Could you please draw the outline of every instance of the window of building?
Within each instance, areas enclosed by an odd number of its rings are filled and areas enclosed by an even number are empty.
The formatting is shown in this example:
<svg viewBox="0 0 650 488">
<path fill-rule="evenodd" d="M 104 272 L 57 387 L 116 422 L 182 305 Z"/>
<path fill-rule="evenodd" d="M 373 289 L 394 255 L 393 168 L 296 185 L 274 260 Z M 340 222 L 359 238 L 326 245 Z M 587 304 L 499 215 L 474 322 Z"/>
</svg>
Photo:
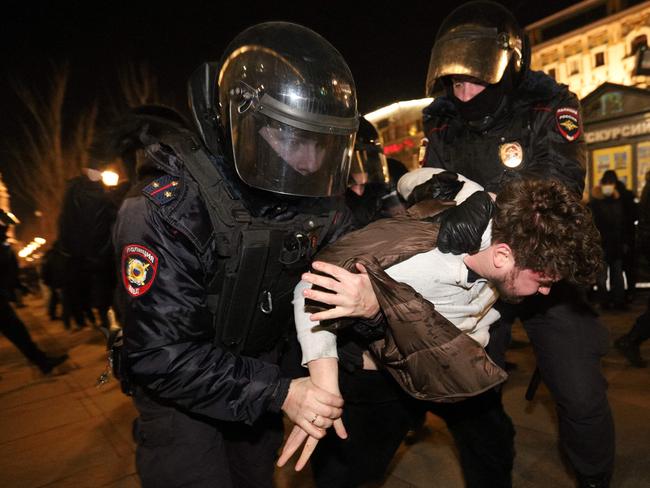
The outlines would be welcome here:
<svg viewBox="0 0 650 488">
<path fill-rule="evenodd" d="M 578 58 L 568 59 L 568 72 L 569 76 L 575 75 L 580 73 L 580 59 Z"/>
<path fill-rule="evenodd" d="M 596 67 L 603 66 L 605 63 L 605 53 L 601 51 L 594 54 L 594 66 Z"/>
<path fill-rule="evenodd" d="M 630 48 L 630 52 L 632 55 L 637 53 L 641 48 L 647 48 L 648 45 L 647 40 L 647 36 L 645 35 L 639 35 L 634 38 L 631 43 Z"/>
<path fill-rule="evenodd" d="M 556 79 L 556 69 L 554 68 L 552 68 L 548 70 L 547 74 L 554 79 Z"/>
</svg>

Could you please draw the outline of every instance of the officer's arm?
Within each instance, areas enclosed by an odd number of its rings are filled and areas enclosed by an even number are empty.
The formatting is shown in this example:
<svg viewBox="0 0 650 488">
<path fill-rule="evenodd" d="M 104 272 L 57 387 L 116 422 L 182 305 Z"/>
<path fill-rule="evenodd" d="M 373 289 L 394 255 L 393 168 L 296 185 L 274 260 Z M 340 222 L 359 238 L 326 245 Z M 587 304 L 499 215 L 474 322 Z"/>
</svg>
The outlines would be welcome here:
<svg viewBox="0 0 650 488">
<path fill-rule="evenodd" d="M 176 233 L 140 198 L 126 200 L 120 213 L 115 232 L 116 249 L 121 253 L 119 297 L 124 325 L 125 345 L 130 381 L 157 398 L 173 403 L 186 410 L 218 419 L 251 423 L 268 409 L 279 410 L 287 395 L 290 380 L 281 378 L 278 366 L 255 359 L 234 355 L 212 344 L 212 318 L 206 307 L 205 296 L 206 276 L 200 253 L 180 234 Z"/>
</svg>

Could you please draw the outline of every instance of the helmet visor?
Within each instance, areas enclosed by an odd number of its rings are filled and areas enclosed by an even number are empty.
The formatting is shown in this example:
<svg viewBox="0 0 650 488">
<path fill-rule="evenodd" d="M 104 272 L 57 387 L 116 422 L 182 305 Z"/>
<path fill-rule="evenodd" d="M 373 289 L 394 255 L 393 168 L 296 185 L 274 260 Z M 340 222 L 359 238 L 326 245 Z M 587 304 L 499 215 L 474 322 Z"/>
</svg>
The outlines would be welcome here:
<svg viewBox="0 0 650 488">
<path fill-rule="evenodd" d="M 246 110 L 242 113 L 237 106 L 230 104 L 231 135 L 235 167 L 240 178 L 250 186 L 282 194 L 312 197 L 320 197 L 342 194 L 346 187 L 355 133 L 326 133 L 309 130 L 291 125 L 253 109 Z"/>
<path fill-rule="evenodd" d="M 350 183 L 358 184 L 359 176 L 354 175 L 367 175 L 363 179 L 365 183 L 382 183 L 386 184 L 390 181 L 387 161 L 384 154 L 378 146 L 366 144 L 362 145 L 357 144 L 354 151 L 350 171 Z"/>
<path fill-rule="evenodd" d="M 435 90 L 435 84 L 442 77 L 452 75 L 464 75 L 473 77 L 489 84 L 494 84 L 500 81 L 508 64 L 513 50 L 509 49 L 507 39 L 499 41 L 496 29 L 479 27 L 470 30 L 464 29 L 460 32 L 453 31 L 442 37 L 435 43 L 432 50 L 427 78 L 427 94 L 431 95 Z"/>
</svg>

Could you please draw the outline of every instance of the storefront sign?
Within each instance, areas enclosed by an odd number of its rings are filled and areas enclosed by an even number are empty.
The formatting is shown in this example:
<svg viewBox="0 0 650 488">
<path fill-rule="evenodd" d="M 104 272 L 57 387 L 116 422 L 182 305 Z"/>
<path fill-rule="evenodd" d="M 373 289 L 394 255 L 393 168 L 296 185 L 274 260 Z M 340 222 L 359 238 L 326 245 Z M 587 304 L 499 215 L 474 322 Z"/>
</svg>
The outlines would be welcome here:
<svg viewBox="0 0 650 488">
<path fill-rule="evenodd" d="M 585 132 L 585 139 L 588 144 L 636 136 L 644 134 L 650 134 L 650 120 L 645 120 L 635 123 L 625 124 L 599 130 Z"/>
</svg>

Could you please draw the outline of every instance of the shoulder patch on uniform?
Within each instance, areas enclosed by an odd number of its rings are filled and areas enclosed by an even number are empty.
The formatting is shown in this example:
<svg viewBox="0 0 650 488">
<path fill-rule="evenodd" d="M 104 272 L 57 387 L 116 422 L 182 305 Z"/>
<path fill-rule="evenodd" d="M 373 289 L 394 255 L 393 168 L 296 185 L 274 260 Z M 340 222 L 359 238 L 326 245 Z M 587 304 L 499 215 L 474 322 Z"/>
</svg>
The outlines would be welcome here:
<svg viewBox="0 0 650 488">
<path fill-rule="evenodd" d="M 179 178 L 168 175 L 164 175 L 154 180 L 142 189 L 142 193 L 146 195 L 151 200 L 158 205 L 163 205 L 175 199 L 179 190 Z"/>
<path fill-rule="evenodd" d="M 123 247 L 121 263 L 121 272 L 123 284 L 127 292 L 134 297 L 139 297 L 145 294 L 151 287 L 156 277 L 158 264 L 158 257 L 150 250 L 143 246 L 135 244 L 129 244 Z"/>
<path fill-rule="evenodd" d="M 557 109 L 556 114 L 556 121 L 559 132 L 567 141 L 571 142 L 577 139 L 581 135 L 581 130 L 578 110 L 570 107 L 562 107 Z"/>
</svg>

